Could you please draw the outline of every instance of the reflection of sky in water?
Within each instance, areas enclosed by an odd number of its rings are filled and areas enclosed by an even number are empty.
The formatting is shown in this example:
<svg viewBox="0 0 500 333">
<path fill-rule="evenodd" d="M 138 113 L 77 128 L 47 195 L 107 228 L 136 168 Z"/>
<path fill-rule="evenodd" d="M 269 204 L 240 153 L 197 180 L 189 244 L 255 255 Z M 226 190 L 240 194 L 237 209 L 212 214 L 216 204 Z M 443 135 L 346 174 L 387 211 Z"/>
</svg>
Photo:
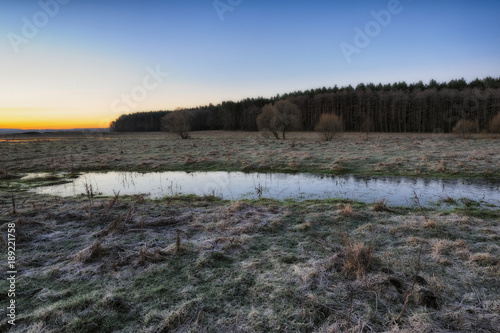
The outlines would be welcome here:
<svg viewBox="0 0 500 333">
<path fill-rule="evenodd" d="M 465 197 L 477 201 L 483 200 L 500 207 L 500 183 L 494 183 L 479 179 L 454 179 L 450 180 L 376 177 L 369 178 L 353 176 L 342 176 L 299 174 L 287 174 L 271 173 L 267 174 L 232 172 L 196 172 L 192 173 L 178 172 L 145 173 L 131 172 L 110 172 L 108 173 L 85 173 L 71 183 L 34 189 L 38 193 L 66 196 L 71 196 L 85 193 L 85 184 L 92 185 L 93 190 L 104 195 L 111 195 L 119 190 L 121 195 L 146 194 L 153 198 L 179 194 L 214 195 L 227 199 L 257 198 L 260 191 L 262 197 L 282 200 L 287 198 L 302 199 L 344 198 L 370 203 L 382 199 L 387 199 L 389 204 L 394 206 L 413 205 L 414 191 L 419 197 L 422 205 L 448 197 L 456 199 Z"/>
</svg>

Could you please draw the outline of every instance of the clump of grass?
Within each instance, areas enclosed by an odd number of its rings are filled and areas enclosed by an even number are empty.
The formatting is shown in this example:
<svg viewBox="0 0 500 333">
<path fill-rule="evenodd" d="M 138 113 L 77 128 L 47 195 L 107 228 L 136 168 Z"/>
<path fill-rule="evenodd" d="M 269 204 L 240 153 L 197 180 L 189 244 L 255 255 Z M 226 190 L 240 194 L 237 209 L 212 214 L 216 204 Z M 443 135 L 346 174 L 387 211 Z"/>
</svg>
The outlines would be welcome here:
<svg viewBox="0 0 500 333">
<path fill-rule="evenodd" d="M 306 222 L 297 225 L 292 229 L 299 231 L 304 231 L 310 229 L 312 225 L 310 221 L 304 221 Z"/>
<path fill-rule="evenodd" d="M 374 258 L 373 253 L 374 251 L 372 247 L 367 247 L 361 242 L 354 242 L 349 238 L 348 234 L 344 234 L 345 252 L 345 261 L 342 268 L 342 272 L 347 275 L 354 276 L 359 279 L 365 278 L 366 274 L 370 269 Z"/>
<path fill-rule="evenodd" d="M 446 167 L 446 161 L 445 163 L 444 159 L 441 159 L 438 164 L 437 169 L 437 171 L 442 172 L 446 172 L 447 168 Z"/>
<path fill-rule="evenodd" d="M 342 214 L 346 217 L 352 217 L 353 215 L 353 210 L 352 206 L 348 204 L 349 205 L 345 205 L 342 210 Z"/>
<path fill-rule="evenodd" d="M 437 226 L 437 224 L 435 220 L 431 219 L 426 219 L 426 220 L 423 225 L 424 229 L 425 228 L 435 229 Z"/>
<path fill-rule="evenodd" d="M 102 254 L 103 250 L 101 243 L 99 241 L 95 241 L 94 243 L 89 246 L 78 252 L 75 258 L 75 260 L 79 262 L 86 263 L 90 262 L 96 259 Z"/>
<path fill-rule="evenodd" d="M 489 253 L 476 253 L 471 255 L 470 255 L 469 259 L 471 262 L 475 262 L 483 266 L 493 266 L 500 262 L 499 261 L 498 258 L 497 258 L 493 256 Z"/>
<path fill-rule="evenodd" d="M 184 164 L 187 165 L 193 164 L 195 161 L 195 160 L 192 155 L 188 154 L 187 154 L 184 161 Z"/>
<path fill-rule="evenodd" d="M 227 208 L 227 213 L 235 213 L 244 210 L 248 209 L 250 206 L 246 203 L 243 201 L 237 201 Z"/>
<path fill-rule="evenodd" d="M 148 250 L 147 246 L 143 246 L 139 251 L 139 264 L 143 264 L 147 262 L 158 262 L 163 261 L 167 258 L 164 255 L 164 251 L 161 251 L 163 250 L 157 248 L 152 250 Z"/>
<path fill-rule="evenodd" d="M 380 200 L 375 202 L 373 208 L 374 211 L 379 212 L 388 212 L 390 211 L 388 207 L 387 206 L 387 199 L 382 199 Z"/>
</svg>

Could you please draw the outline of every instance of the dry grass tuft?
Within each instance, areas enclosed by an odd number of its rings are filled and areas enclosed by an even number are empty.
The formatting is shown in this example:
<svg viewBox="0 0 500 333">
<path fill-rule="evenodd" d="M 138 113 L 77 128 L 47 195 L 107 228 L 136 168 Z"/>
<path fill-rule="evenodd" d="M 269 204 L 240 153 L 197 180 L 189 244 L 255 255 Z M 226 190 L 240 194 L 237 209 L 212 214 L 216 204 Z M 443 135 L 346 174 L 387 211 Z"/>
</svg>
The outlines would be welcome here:
<svg viewBox="0 0 500 333">
<path fill-rule="evenodd" d="M 423 225 L 424 229 L 425 228 L 435 229 L 437 226 L 437 225 L 436 221 L 431 219 L 427 219 Z"/>
<path fill-rule="evenodd" d="M 227 212 L 230 213 L 234 213 L 242 211 L 247 209 L 251 206 L 249 205 L 243 201 L 239 201 L 237 202 L 236 202 L 227 208 Z"/>
<path fill-rule="evenodd" d="M 353 215 L 353 210 L 352 206 L 348 204 L 349 205 L 344 206 L 342 210 L 342 214 L 346 217 L 352 217 Z"/>
<path fill-rule="evenodd" d="M 469 260 L 483 266 L 492 266 L 496 265 L 499 261 L 498 258 L 495 257 L 489 253 L 474 253 L 476 254 L 472 254 L 469 256 Z"/>
<path fill-rule="evenodd" d="M 187 154 L 184 161 L 184 164 L 187 165 L 193 164 L 195 161 L 195 160 L 192 155 L 188 154 Z"/>
<path fill-rule="evenodd" d="M 304 231 L 309 229 L 310 227 L 311 229 L 311 223 L 310 221 L 306 221 L 306 222 L 299 224 L 294 227 L 294 230 L 300 231 Z"/>
<path fill-rule="evenodd" d="M 441 159 L 438 164 L 437 169 L 437 171 L 441 172 L 445 172 L 447 170 L 446 165 L 446 161 L 445 163 L 444 159 Z"/>
<path fill-rule="evenodd" d="M 453 248 L 453 242 L 447 240 L 442 239 L 437 241 L 432 245 L 432 254 L 436 257 L 442 255 L 446 255 L 450 254 Z"/>
<path fill-rule="evenodd" d="M 158 262 L 166 260 L 166 258 L 163 254 L 163 253 L 162 249 L 157 248 L 149 250 L 146 246 L 143 246 L 139 251 L 139 263 L 142 264 L 146 262 Z"/>
<path fill-rule="evenodd" d="M 455 241 L 451 241 L 446 239 L 438 239 L 440 240 L 435 240 L 431 246 L 431 255 L 433 259 L 442 264 L 451 264 L 450 260 L 448 260 L 448 257 L 455 257 L 468 259 L 469 255 L 469 248 L 467 244 L 464 240 L 460 239 Z"/>
<path fill-rule="evenodd" d="M 100 257 L 103 251 L 103 247 L 99 241 L 96 241 L 91 245 L 78 252 L 75 258 L 76 261 L 83 263 L 87 263 L 92 261 Z"/>
<path fill-rule="evenodd" d="M 388 207 L 387 206 L 387 202 L 389 202 L 385 199 L 382 199 L 374 203 L 373 210 L 377 212 L 388 212 L 390 211 Z"/>
<path fill-rule="evenodd" d="M 342 272 L 347 275 L 355 276 L 358 279 L 363 279 L 371 267 L 373 260 L 373 252 L 374 252 L 372 247 L 367 247 L 361 242 L 357 242 L 353 243 L 350 239 L 348 235 L 344 235 L 344 240 L 346 249 L 345 256 L 346 259 L 342 268 Z"/>
</svg>

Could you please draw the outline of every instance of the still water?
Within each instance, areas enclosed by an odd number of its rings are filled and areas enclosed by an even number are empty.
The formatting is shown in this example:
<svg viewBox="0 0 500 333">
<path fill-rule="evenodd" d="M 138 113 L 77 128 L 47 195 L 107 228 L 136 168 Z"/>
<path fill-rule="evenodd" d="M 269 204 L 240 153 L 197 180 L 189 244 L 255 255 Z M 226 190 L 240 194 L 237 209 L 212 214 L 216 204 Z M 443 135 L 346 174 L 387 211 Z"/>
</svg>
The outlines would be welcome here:
<svg viewBox="0 0 500 333">
<path fill-rule="evenodd" d="M 414 206 L 415 192 L 423 206 L 449 197 L 455 199 L 466 198 L 500 206 L 500 183 L 477 179 L 425 179 L 394 177 L 371 177 L 319 175 L 304 174 L 254 173 L 230 172 L 160 172 L 150 173 L 128 172 L 109 172 L 107 173 L 84 173 L 70 183 L 59 185 L 36 188 L 37 193 L 65 196 L 73 196 L 86 193 L 86 187 L 91 185 L 94 192 L 104 195 L 111 195 L 118 192 L 122 195 L 146 195 L 152 198 L 184 194 L 213 195 L 226 199 L 236 200 L 240 199 L 269 198 L 281 200 L 289 198 L 300 200 L 310 199 L 343 198 L 369 203 L 384 199 L 392 206 Z"/>
</svg>

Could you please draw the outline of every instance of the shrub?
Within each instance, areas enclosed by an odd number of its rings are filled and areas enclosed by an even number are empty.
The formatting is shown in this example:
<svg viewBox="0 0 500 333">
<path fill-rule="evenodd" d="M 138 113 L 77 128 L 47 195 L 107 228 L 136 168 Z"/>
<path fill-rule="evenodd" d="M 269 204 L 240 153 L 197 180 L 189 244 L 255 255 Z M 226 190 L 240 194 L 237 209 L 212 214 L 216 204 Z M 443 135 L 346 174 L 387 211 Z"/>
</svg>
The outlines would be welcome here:
<svg viewBox="0 0 500 333">
<path fill-rule="evenodd" d="M 460 119 L 456 124 L 452 130 L 453 133 L 461 134 L 463 138 L 467 138 L 471 136 L 472 133 L 476 133 L 479 132 L 479 124 L 477 120 L 476 121 L 464 119 Z"/>
<path fill-rule="evenodd" d="M 259 130 L 264 131 L 270 131 L 274 136 L 278 140 L 280 131 L 284 140 L 287 132 L 293 130 L 300 130 L 300 111 L 296 105 L 286 100 L 282 100 L 272 104 L 267 104 L 262 109 L 262 113 L 257 118 L 257 125 Z"/>
<path fill-rule="evenodd" d="M 334 114 L 322 114 L 315 128 L 315 131 L 320 132 L 322 137 L 326 141 L 331 141 L 335 137 L 337 133 L 342 131 L 343 127 L 342 122 L 342 118 Z"/>
<path fill-rule="evenodd" d="M 500 134 L 500 112 L 490 121 L 489 126 L 489 128 L 490 132 L 498 134 Z"/>
<path fill-rule="evenodd" d="M 179 135 L 183 139 L 187 139 L 190 137 L 189 132 L 191 128 L 191 124 L 192 114 L 187 111 L 175 111 L 166 115 L 162 119 L 162 129 L 165 131 L 175 133 Z"/>
</svg>

